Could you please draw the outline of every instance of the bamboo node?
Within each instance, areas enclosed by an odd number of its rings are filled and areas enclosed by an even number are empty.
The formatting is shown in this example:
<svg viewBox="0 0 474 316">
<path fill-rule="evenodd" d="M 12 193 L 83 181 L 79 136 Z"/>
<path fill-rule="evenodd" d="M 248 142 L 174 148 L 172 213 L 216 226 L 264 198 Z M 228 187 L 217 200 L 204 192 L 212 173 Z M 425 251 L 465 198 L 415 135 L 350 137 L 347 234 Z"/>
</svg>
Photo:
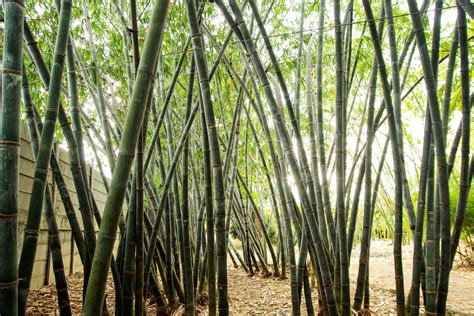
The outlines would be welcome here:
<svg viewBox="0 0 474 316">
<path fill-rule="evenodd" d="M 48 170 L 46 169 L 36 168 L 35 173 L 42 174 L 47 174 L 48 172 Z"/>
<path fill-rule="evenodd" d="M 10 74 L 20 76 L 24 75 L 23 74 L 22 70 L 20 70 L 9 68 L 3 68 L 2 70 L 4 74 Z M 10 1 L 13 2 L 15 1 Z"/>
<path fill-rule="evenodd" d="M 70 305 L 69 301 L 67 302 L 63 303 L 65 304 L 58 305 L 59 309 L 67 308 L 71 306 Z"/>
<path fill-rule="evenodd" d="M 107 234 L 101 233 L 99 232 L 100 237 L 101 237 L 107 240 L 111 240 L 115 241 L 115 236 L 112 236 Z"/>
<path fill-rule="evenodd" d="M 125 270 L 124 269 L 123 274 L 130 275 L 135 275 L 135 271 L 131 271 Z"/>
<path fill-rule="evenodd" d="M 9 288 L 15 286 L 17 283 L 18 285 L 18 278 L 17 280 L 10 282 L 0 282 L 0 288 Z"/>
<path fill-rule="evenodd" d="M 14 220 L 18 218 L 18 213 L 11 213 L 7 214 L 1 213 L 0 216 L 0 220 Z"/>
<path fill-rule="evenodd" d="M 140 72 L 144 72 L 142 73 L 148 74 L 153 80 L 157 79 L 155 77 L 155 74 L 151 71 L 147 69 L 143 68 L 140 68 L 139 66 L 138 71 Z"/>
<path fill-rule="evenodd" d="M 27 46 L 37 46 L 38 42 L 37 42 L 33 40 L 34 41 L 27 41 Z"/>
<path fill-rule="evenodd" d="M 134 152 L 130 152 L 122 150 L 119 151 L 119 156 L 127 157 L 132 158 L 136 157 L 135 156 L 135 153 Z"/>
<path fill-rule="evenodd" d="M 25 229 L 25 235 L 32 236 L 38 236 L 39 234 L 39 230 L 27 229 Z"/>
<path fill-rule="evenodd" d="M 20 147 L 20 142 L 14 141 L 3 140 L 1 141 L 0 142 L 0 146 L 4 145 L 5 147 L 9 146 Z"/>
</svg>

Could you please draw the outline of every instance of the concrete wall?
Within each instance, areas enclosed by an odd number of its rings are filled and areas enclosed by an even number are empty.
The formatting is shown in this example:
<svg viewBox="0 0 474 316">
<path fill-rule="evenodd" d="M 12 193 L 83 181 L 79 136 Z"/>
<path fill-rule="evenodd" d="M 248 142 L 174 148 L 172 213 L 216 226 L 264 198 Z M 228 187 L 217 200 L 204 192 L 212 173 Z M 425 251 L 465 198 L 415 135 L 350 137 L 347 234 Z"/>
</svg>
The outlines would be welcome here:
<svg viewBox="0 0 474 316">
<path fill-rule="evenodd" d="M 19 197 L 19 250 L 23 242 L 24 227 L 29 206 L 35 166 L 26 125 L 21 124 L 21 131 Z M 58 191 L 54 184 L 52 172 L 49 172 L 48 179 L 53 200 L 57 223 L 60 231 L 59 235 L 61 242 L 64 265 L 66 274 L 71 274 L 82 269 L 81 261 L 72 237 L 70 226 Z M 32 289 L 39 288 L 46 284 L 54 282 L 54 276 L 52 267 L 51 256 L 48 248 L 48 239 L 47 224 L 45 218 L 43 209 L 40 232 L 31 284 Z M 70 193 L 73 204 L 80 224 L 82 229 L 82 219 L 79 210 L 78 201 L 72 176 L 70 169 L 68 152 L 56 145 L 55 150 L 65 182 Z M 102 213 L 106 198 L 106 192 L 100 174 L 89 166 L 88 167 L 89 183 L 99 209 Z"/>
</svg>

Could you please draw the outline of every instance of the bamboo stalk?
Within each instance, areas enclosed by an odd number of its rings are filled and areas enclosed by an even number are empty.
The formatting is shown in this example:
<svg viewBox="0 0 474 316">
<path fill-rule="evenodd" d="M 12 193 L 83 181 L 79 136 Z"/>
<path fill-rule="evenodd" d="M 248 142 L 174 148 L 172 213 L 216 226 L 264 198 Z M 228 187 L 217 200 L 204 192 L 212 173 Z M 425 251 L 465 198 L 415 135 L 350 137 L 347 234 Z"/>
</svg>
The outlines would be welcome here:
<svg viewBox="0 0 474 316">
<path fill-rule="evenodd" d="M 460 65 L 462 104 L 462 132 L 461 159 L 460 186 L 454 226 L 451 241 L 451 268 L 453 263 L 460 237 L 468 198 L 470 184 L 469 175 L 470 134 L 471 107 L 474 102 L 474 98 L 470 93 L 469 66 L 469 59 L 467 35 L 466 13 L 458 6 L 458 29 L 460 49 Z"/>
<path fill-rule="evenodd" d="M 0 314 L 10 315 L 16 315 L 19 309 L 17 304 L 18 288 L 18 251 L 17 247 L 18 221 L 18 186 L 19 174 L 20 122 L 20 112 L 22 64 L 22 54 L 23 44 L 22 40 L 24 12 L 24 1 L 12 1 L 8 0 L 2 2 L 4 13 L 3 66 L 0 83 L 1 88 L 0 119 L 0 170 L 2 170 L 2 177 L 0 177 L 0 192 L 2 192 L 0 200 L 0 229 L 1 233 L 0 244 L 0 253 L 2 269 L 0 273 Z"/>
<path fill-rule="evenodd" d="M 36 163 L 31 197 L 28 214 L 25 226 L 25 231 L 18 271 L 19 281 L 18 304 L 19 314 L 24 314 L 26 307 L 37 244 L 40 221 L 46 183 L 49 162 L 53 145 L 55 128 L 60 99 L 60 93 L 63 74 L 64 62 L 64 58 L 69 30 L 71 17 L 72 1 L 66 0 L 62 0 L 55 49 L 55 54 L 51 74 L 51 78 L 48 91 L 48 98 L 47 109 L 40 141 Z"/>
<path fill-rule="evenodd" d="M 227 315 L 229 306 L 227 288 L 227 251 L 225 231 L 225 196 L 222 167 L 216 126 L 212 104 L 208 73 L 203 51 L 204 45 L 198 22 L 196 11 L 192 0 L 187 0 L 186 5 L 194 50 L 194 55 L 201 88 L 201 92 L 205 117 L 209 136 L 209 140 L 214 178 L 214 184 L 216 204 L 216 221 L 215 225 L 216 235 L 217 277 L 217 285 L 219 296 L 219 313 L 222 315 Z"/>
<path fill-rule="evenodd" d="M 374 48 L 380 76 L 384 98 L 384 103 L 387 114 L 389 129 L 391 146 L 394 164 L 395 188 L 395 225 L 394 248 L 394 263 L 396 287 L 397 305 L 397 315 L 404 315 L 405 311 L 405 299 L 401 248 L 402 246 L 402 222 L 403 212 L 402 205 L 403 201 L 401 165 L 402 163 L 394 112 L 393 101 L 391 95 L 381 46 L 369 1 L 364 0 L 363 3 Z M 392 45 L 390 49 L 395 49 Z"/>
<path fill-rule="evenodd" d="M 100 228 L 96 251 L 93 261 L 90 279 L 88 284 L 84 306 L 84 315 L 97 315 L 101 313 L 101 308 L 104 298 L 105 282 L 112 255 L 113 245 L 115 241 L 120 212 L 122 206 L 135 149 L 149 92 L 161 42 L 169 1 L 161 0 L 156 2 L 153 8 L 152 15 L 144 46 L 143 53 L 138 69 L 129 110 L 125 124 L 118 157 L 112 178 L 110 189 L 105 205 L 102 224 Z"/>
<path fill-rule="evenodd" d="M 59 235 L 59 231 L 54 212 L 54 204 L 48 184 L 45 189 L 45 198 L 44 202 L 45 216 L 48 226 L 48 247 L 50 248 L 53 262 L 53 268 L 58 299 L 58 305 L 61 315 L 71 315 L 71 311 L 66 278 L 64 273 L 63 254 L 62 256 L 61 245 Z M 35 122 L 35 115 L 29 92 L 28 84 L 26 76 L 26 72 L 24 69 L 23 82 L 23 88 L 25 100 L 30 104 L 27 107 L 25 101 L 25 109 L 32 114 L 28 118 L 28 131 L 30 138 L 33 155 L 36 156 L 38 152 L 39 143 L 38 132 Z M 54 151 L 52 153 L 51 160 L 55 159 Z"/>
<path fill-rule="evenodd" d="M 424 79 L 427 93 L 433 129 L 434 141 L 436 149 L 439 193 L 440 220 L 441 234 L 442 238 L 441 243 L 441 252 L 439 276 L 437 302 L 437 311 L 442 314 L 445 311 L 448 288 L 451 254 L 450 253 L 450 212 L 449 189 L 446 155 L 444 148 L 445 144 L 440 113 L 439 104 L 436 92 L 435 74 L 429 58 L 424 30 L 417 4 L 411 1 L 408 1 L 410 11 L 416 38 L 424 75 Z"/>
</svg>

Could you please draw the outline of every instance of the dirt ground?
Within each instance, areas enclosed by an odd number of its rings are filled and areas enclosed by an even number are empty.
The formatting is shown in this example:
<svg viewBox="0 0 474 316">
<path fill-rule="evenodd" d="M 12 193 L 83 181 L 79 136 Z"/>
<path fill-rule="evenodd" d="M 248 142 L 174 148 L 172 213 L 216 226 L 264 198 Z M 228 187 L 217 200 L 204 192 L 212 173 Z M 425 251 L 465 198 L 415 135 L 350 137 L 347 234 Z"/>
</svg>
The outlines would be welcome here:
<svg viewBox="0 0 474 316">
<path fill-rule="evenodd" d="M 272 278 L 265 279 L 258 276 L 246 277 L 246 273 L 241 269 L 229 268 L 229 291 L 231 312 L 236 315 L 248 314 L 273 315 L 291 315 L 291 292 L 289 279 L 283 280 Z M 371 247 L 370 271 L 371 301 L 371 309 L 375 314 L 384 315 L 396 315 L 395 286 L 393 264 L 392 245 L 391 241 L 373 241 Z M 474 315 L 474 268 L 454 268 L 450 275 L 450 283 L 447 306 L 450 315 Z M 407 295 L 411 284 L 412 259 L 412 245 L 403 247 L 405 291 Z M 350 276 L 352 281 L 351 286 L 351 293 L 353 298 L 360 250 L 356 246 L 351 259 Z M 317 290 L 313 290 L 313 302 L 317 305 Z M 305 308 L 303 304 L 302 310 L 305 315 Z M 234 282 L 231 280 L 239 280 Z"/>
<path fill-rule="evenodd" d="M 248 277 L 243 269 L 231 267 L 229 266 L 228 275 L 230 306 L 231 315 L 291 315 L 290 282 L 289 278 L 282 280 L 278 278 L 264 278 L 258 275 Z M 393 274 L 393 268 L 392 245 L 390 241 L 373 241 L 371 248 L 370 274 L 371 294 L 371 309 L 375 314 L 384 315 L 395 315 L 395 284 Z M 450 315 L 474 315 L 474 269 L 461 267 L 453 269 L 450 276 L 450 285 L 447 306 Z M 31 291 L 27 313 L 31 315 L 53 315 L 58 314 L 54 284 L 38 290 Z M 81 303 L 82 287 L 82 275 L 80 272 L 68 277 L 72 310 L 74 314 L 80 314 L 82 309 Z M 405 287 L 407 294 L 411 281 L 411 272 L 412 266 L 411 259 L 412 247 L 406 245 L 403 249 L 404 265 Z M 358 255 L 359 249 L 355 247 L 351 260 L 350 276 L 352 280 L 351 293 L 355 290 L 355 280 L 357 276 Z M 113 280 L 109 277 L 107 288 L 107 305 L 109 311 L 113 311 L 114 301 Z M 149 316 L 154 314 L 154 306 L 147 306 Z M 317 305 L 317 291 L 313 290 L 313 301 Z M 206 315 L 205 307 L 199 307 L 200 315 Z M 181 314 L 184 310 L 182 306 L 173 314 Z M 301 311 L 305 311 L 304 304 Z"/>
</svg>

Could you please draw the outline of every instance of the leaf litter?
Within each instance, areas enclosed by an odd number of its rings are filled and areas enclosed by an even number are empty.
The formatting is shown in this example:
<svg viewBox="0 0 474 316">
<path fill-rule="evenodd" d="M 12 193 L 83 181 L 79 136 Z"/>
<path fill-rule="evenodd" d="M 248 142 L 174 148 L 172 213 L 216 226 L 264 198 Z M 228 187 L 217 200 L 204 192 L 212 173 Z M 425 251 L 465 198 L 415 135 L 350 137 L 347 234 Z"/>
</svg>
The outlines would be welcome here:
<svg viewBox="0 0 474 316">
<path fill-rule="evenodd" d="M 289 276 L 285 279 L 278 277 L 268 277 L 258 274 L 249 277 L 243 269 L 229 265 L 228 270 L 229 301 L 230 313 L 234 315 L 290 315 L 292 310 L 291 301 L 291 292 Z M 396 315 L 395 302 L 395 284 L 393 274 L 393 268 L 392 245 L 390 241 L 373 241 L 371 247 L 370 272 L 370 298 L 371 304 L 370 311 L 364 311 L 363 315 Z M 450 315 L 474 315 L 474 269 L 465 267 L 457 268 L 456 263 L 451 273 L 447 307 Z M 27 315 L 59 315 L 55 285 L 51 284 L 40 289 L 30 291 L 27 311 Z M 72 313 L 79 316 L 82 312 L 82 304 L 83 276 L 82 272 L 78 272 L 68 277 L 68 287 Z M 403 259 L 406 295 L 411 284 L 412 256 L 412 245 L 405 245 L 403 249 Z M 359 256 L 359 247 L 354 247 L 350 268 L 351 286 L 351 297 L 354 297 L 355 285 Z M 115 296 L 112 275 L 107 278 L 106 295 L 107 309 L 112 316 L 115 304 Z M 147 308 L 148 315 L 157 315 L 156 306 L 148 301 Z M 173 315 L 185 315 L 185 307 L 181 305 L 173 311 Z M 198 315 L 207 315 L 207 307 L 197 304 Z M 317 289 L 312 289 L 313 304 L 317 310 Z M 302 314 L 306 315 L 306 306 L 303 297 L 301 309 Z M 425 312 L 422 308 L 419 312 Z"/>
</svg>

